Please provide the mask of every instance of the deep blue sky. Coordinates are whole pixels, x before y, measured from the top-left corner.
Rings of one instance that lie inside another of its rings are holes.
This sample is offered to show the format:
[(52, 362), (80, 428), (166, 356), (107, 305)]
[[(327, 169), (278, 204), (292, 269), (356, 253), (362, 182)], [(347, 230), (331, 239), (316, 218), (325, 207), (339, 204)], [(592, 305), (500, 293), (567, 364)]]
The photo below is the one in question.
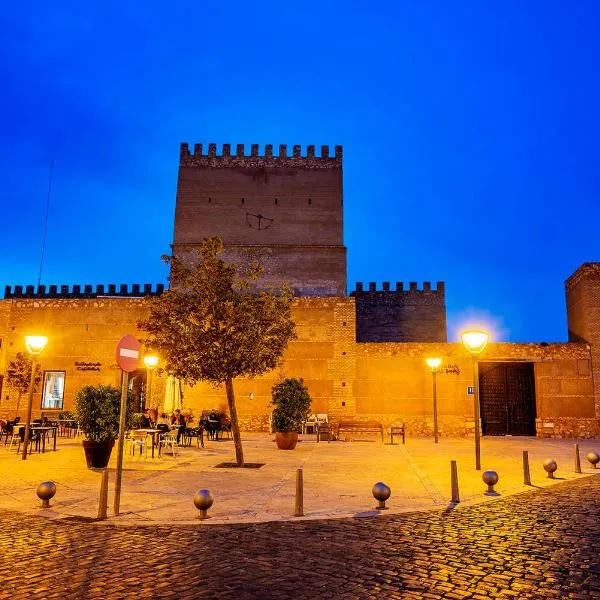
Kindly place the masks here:
[(565, 341), (564, 279), (583, 262), (600, 260), (599, 234), (600, 198), (600, 3), (589, 1), (507, 1), (497, 4), (440, 0), (401, 0), (376, 9), (363, 2), (297, 2), (293, 3), (205, 2), (29, 2), (13, 3), (0, 20), (0, 155), (2, 223), (0, 242), (0, 285), (37, 284), (50, 160), (55, 162), (42, 284), (166, 282), (166, 270), (159, 258), (172, 240), (179, 142), (344, 145), (345, 232), (350, 290), (356, 281), (445, 280), (450, 333), (475, 316), (487, 319), (499, 339), (514, 341)]

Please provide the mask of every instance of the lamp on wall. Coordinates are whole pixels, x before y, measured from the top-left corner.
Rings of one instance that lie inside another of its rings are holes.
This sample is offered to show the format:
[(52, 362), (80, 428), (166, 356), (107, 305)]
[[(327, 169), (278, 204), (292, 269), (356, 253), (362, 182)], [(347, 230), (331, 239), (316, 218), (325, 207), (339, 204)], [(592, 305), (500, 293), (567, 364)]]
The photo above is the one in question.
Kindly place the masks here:
[(426, 364), (430, 367), (432, 374), (433, 386), (432, 390), (433, 400), (434, 434), (434, 443), (438, 444), (438, 425), (437, 402), (436, 377), (440, 366), (442, 362), (441, 358), (432, 357), (425, 359)]
[(48, 340), (47, 336), (34, 335), (25, 337), (25, 342), (27, 350), (32, 357), (31, 372), (28, 396), (28, 404), (26, 421), (25, 426), (24, 441), (23, 448), (22, 459), (26, 461), (30, 435), (32, 408), (35, 379), (36, 356), (42, 353), (47, 344)]
[(153, 369), (157, 366), (159, 361), (159, 357), (154, 355), (145, 355), (143, 361), (145, 366), (147, 370), (147, 397), (151, 407), (144, 407), (147, 408), (151, 408), (152, 401), (151, 400), (152, 396), (151, 395), (152, 373)]
[(461, 339), (464, 345), (471, 354), (472, 358), (473, 372), (474, 417), (475, 437), (475, 466), (476, 470), (481, 470), (480, 449), (480, 417), (479, 394), (479, 382), (477, 356), (482, 353), (485, 349), (489, 340), (489, 332), (482, 330), (466, 330), (461, 333)]

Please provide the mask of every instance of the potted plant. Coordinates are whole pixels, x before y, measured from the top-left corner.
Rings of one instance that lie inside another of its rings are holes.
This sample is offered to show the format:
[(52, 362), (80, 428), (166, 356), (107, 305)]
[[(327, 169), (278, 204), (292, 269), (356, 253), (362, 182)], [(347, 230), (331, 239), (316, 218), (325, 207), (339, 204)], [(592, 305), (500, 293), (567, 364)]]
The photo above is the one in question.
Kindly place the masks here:
[[(113, 386), (101, 385), (94, 386), (88, 385), (80, 389), (75, 398), (75, 413), (79, 427), (85, 436), (83, 443), (88, 468), (105, 468), (108, 464), (114, 443), (119, 433), (119, 419), (121, 390)], [(126, 427), (130, 426), (132, 413), (129, 401), (126, 419)]]
[(310, 413), (311, 398), (302, 378), (286, 378), (272, 388), (272, 403), (275, 407), (272, 414), (272, 425), (276, 432), (276, 441), (279, 449), (290, 450), (295, 448), (298, 438), (298, 431)]

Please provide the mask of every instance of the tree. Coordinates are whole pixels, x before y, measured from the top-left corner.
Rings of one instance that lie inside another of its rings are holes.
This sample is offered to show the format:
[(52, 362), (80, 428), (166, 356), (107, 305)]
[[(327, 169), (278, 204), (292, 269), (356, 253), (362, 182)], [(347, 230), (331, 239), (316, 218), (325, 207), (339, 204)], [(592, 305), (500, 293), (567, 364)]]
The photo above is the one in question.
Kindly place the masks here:
[(205, 239), (196, 251), (197, 259), (195, 263), (173, 256), (164, 256), (163, 260), (170, 264), (170, 290), (151, 300), (149, 317), (137, 323), (139, 328), (149, 334), (144, 344), (162, 355), (165, 372), (192, 386), (201, 379), (217, 386), (225, 384), (235, 447), (237, 465), (243, 468), (244, 461), (233, 384), (234, 378), (242, 376), (255, 376), (269, 371), (277, 366), (289, 341), (295, 337), (295, 326), (291, 318), (292, 293), (286, 288), (279, 290), (258, 288), (261, 270), (257, 264), (249, 264), (246, 268), (225, 262), (219, 257), (224, 245), (219, 237)]
[[(18, 394), (16, 411), (19, 411), (21, 396), (28, 392), (31, 377), (32, 361), (26, 353), (18, 352), (14, 361), (10, 361), (7, 370), (7, 381), (10, 387), (14, 388)], [(37, 389), (42, 377), (40, 365), (36, 363), (35, 367), (34, 384), (34, 393)]]

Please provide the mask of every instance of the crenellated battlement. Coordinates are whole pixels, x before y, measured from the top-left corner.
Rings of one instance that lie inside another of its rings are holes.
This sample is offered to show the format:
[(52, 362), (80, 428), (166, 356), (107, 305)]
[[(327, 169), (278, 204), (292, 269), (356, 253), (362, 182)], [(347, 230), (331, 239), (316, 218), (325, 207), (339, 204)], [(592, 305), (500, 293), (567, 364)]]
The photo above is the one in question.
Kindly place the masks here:
[(423, 286), (420, 290), (417, 282), (409, 282), (408, 290), (404, 288), (404, 282), (395, 282), (395, 290), (390, 289), (390, 282), (383, 281), (382, 289), (377, 290), (377, 282), (369, 282), (367, 289), (363, 282), (356, 282), (355, 291), (351, 292), (350, 296), (364, 295), (367, 294), (382, 296), (390, 294), (394, 295), (415, 293), (424, 294), (432, 294), (440, 296), (444, 299), (445, 293), (445, 283), (441, 281), (436, 282), (436, 289), (432, 289), (431, 282), (427, 281), (423, 282)]
[(223, 144), (221, 154), (217, 154), (217, 144), (213, 143), (208, 144), (208, 150), (204, 152), (203, 144), (195, 144), (193, 153), (189, 151), (189, 143), (181, 143), (180, 150), (180, 166), (193, 167), (232, 168), (246, 167), (272, 167), (276, 168), (289, 167), (307, 169), (342, 169), (343, 150), (341, 145), (335, 145), (334, 150), (334, 155), (330, 157), (330, 147), (326, 145), (321, 145), (319, 157), (315, 152), (315, 145), (308, 145), (303, 155), (301, 145), (293, 145), (291, 155), (288, 155), (288, 146), (284, 144), (279, 145), (277, 156), (273, 152), (273, 145), (269, 144), (264, 146), (264, 153), (260, 153), (258, 144), (250, 144), (250, 154), (246, 154), (246, 148), (244, 144), (237, 144), (233, 153), (231, 144)]
[(152, 284), (147, 283), (142, 286), (138, 284), (122, 284), (118, 285), (114, 284), (103, 285), (99, 284), (94, 287), (88, 284), (83, 286), (79, 285), (51, 285), (47, 287), (43, 284), (36, 287), (32, 285), (22, 286), (16, 285), (13, 290), (11, 286), (5, 286), (4, 299), (45, 299), (49, 298), (56, 299), (92, 298), (105, 297), (127, 297), (131, 298), (161, 295), (166, 287), (161, 283), (155, 285), (154, 290)]

